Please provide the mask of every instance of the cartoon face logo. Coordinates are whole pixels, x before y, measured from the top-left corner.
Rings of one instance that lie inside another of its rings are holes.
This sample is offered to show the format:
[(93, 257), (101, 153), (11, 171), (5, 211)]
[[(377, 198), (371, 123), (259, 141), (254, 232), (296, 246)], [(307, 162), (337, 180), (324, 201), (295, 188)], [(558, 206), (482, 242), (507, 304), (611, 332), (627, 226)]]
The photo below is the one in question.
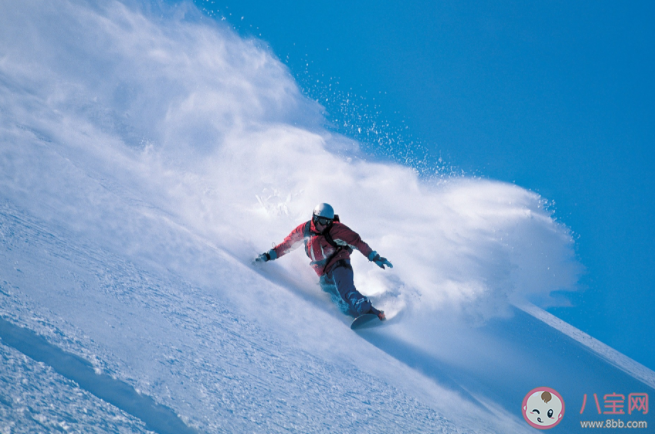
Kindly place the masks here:
[(524, 418), (532, 427), (539, 429), (549, 429), (557, 425), (563, 418), (565, 408), (564, 401), (559, 393), (553, 389), (546, 387), (540, 387), (532, 390), (523, 398), (522, 411)]

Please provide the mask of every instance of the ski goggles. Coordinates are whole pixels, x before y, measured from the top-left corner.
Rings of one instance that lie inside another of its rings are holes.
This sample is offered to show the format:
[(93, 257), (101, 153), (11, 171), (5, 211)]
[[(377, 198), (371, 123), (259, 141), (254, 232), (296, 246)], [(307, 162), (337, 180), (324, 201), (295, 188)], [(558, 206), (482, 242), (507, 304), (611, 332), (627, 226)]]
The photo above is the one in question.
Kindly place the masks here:
[(317, 223), (323, 225), (323, 226), (327, 226), (328, 224), (332, 223), (332, 219), (330, 219), (323, 217), (315, 217), (315, 224)]

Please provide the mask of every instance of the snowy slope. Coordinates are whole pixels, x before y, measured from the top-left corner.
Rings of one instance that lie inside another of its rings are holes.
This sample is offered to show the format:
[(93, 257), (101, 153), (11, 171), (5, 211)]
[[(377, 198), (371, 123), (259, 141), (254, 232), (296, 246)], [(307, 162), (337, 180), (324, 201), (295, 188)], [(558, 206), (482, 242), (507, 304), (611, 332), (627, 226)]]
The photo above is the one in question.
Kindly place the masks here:
[(136, 418), (129, 415), (80, 388), (72, 381), (53, 372), (52, 368), (36, 362), (18, 351), (4, 345), (0, 345), (1, 375), (2, 392), (0, 396), (0, 432), (6, 433), (17, 432), (60, 432), (64, 431), (96, 433), (116, 432), (127, 433), (146, 432), (144, 424)]
[[(180, 413), (183, 419), (202, 432), (280, 431), (294, 428), (300, 431), (330, 429), (346, 431), (362, 426), (381, 429), (391, 424), (404, 432), (420, 428), (428, 431), (454, 427), (432, 409), (361, 367), (375, 362), (343, 351), (333, 354), (334, 347), (343, 346), (342, 340), (353, 341), (349, 330), (333, 318), (323, 314), (322, 327), (310, 326), (294, 334), (280, 333), (280, 323), (274, 323), (276, 331), (266, 330), (273, 320), (291, 325), (278, 301), (278, 315), (247, 314), (238, 312), (219, 290), (203, 289), (191, 285), (173, 274), (140, 266), (88, 245), (81, 246), (44, 229), (35, 222), (20, 217), (4, 208), (2, 232), (12, 236), (6, 239), (3, 264), (11, 264), (13, 269), (3, 269), (3, 316), (13, 323), (36, 331), (58, 347), (92, 362), (102, 372), (115, 376)], [(211, 255), (225, 274), (217, 276), (220, 288), (251, 291), (262, 296), (248, 306), (256, 312), (275, 308), (276, 301), (266, 298), (280, 289), (255, 276), (236, 272), (237, 264), (221, 264), (220, 255)], [(300, 317), (308, 321), (318, 315), (307, 310)], [(337, 329), (328, 335), (321, 328), (327, 326)]]
[[(573, 289), (581, 267), (575, 262), (569, 230), (555, 222), (539, 196), (515, 186), (479, 179), (419, 178), (411, 168), (366, 160), (352, 141), (325, 131), (318, 104), (303, 98), (285, 67), (255, 41), (242, 39), (213, 23), (202, 21), (190, 5), (170, 10), (153, 5), (100, 4), (64, 0), (45, 5), (38, 2), (0, 3), (0, 322), (1, 352), (0, 431), (21, 432), (68, 430), (76, 432), (180, 432), (180, 422), (191, 432), (530, 432), (519, 411), (522, 398), (534, 387), (548, 385), (563, 393), (574, 413), (584, 394), (653, 391), (652, 372), (605, 351), (600, 355), (546, 318), (538, 308), (515, 309), (516, 304), (547, 301), (552, 290)], [(330, 201), (344, 220), (396, 266), (391, 270), (381, 271), (354, 253), (357, 286), (389, 313), (390, 321), (381, 328), (356, 335), (319, 287), (301, 251), (259, 268), (249, 261), (307, 218), (315, 202)], [(573, 415), (560, 425), (569, 432), (577, 431)], [(153, 425), (152, 414), (162, 415), (171, 426)]]

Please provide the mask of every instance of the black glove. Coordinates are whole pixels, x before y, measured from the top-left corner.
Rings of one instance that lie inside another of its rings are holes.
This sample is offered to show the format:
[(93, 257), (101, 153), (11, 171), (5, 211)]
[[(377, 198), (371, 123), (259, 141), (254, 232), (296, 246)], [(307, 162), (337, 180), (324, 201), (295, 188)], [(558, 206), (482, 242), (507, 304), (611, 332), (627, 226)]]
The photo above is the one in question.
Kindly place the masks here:
[(262, 263), (267, 262), (271, 260), (277, 259), (277, 255), (276, 250), (272, 249), (267, 252), (260, 254), (259, 256), (255, 258), (255, 262), (258, 263)]

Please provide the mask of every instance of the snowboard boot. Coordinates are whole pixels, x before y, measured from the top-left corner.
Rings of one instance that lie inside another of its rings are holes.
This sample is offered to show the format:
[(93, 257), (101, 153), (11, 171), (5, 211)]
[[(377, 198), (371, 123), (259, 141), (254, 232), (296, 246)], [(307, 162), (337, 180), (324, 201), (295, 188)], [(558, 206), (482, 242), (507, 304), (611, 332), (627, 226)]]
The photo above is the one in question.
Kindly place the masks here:
[(369, 313), (379, 316), (377, 317), (382, 321), (386, 320), (386, 317), (383, 311), (379, 310), (372, 306), (371, 307), (371, 311), (370, 309)]

